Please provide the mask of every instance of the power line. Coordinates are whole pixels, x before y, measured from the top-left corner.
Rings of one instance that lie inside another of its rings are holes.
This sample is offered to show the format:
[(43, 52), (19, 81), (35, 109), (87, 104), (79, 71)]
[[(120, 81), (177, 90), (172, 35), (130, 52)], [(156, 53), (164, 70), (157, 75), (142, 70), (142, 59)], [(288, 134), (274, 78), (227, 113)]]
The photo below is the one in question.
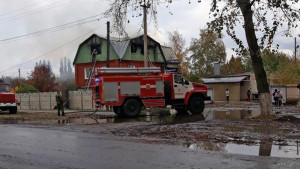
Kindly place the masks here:
[(50, 53), (54, 52), (54, 51), (66, 46), (75, 41), (88, 34), (98, 29), (103, 26), (105, 25), (100, 25), (102, 26), (97, 27), (94, 29), (85, 33), (74, 39), (66, 43), (51, 50), (46, 52), (45, 53), (41, 55), (31, 59), (27, 61), (17, 65), (15, 65), (5, 70), (2, 70), (0, 73), (2, 73), (15, 68), (15, 67), (19, 67), (25, 64), (29, 63), (34, 60), (40, 57), (42, 57)]
[(39, 12), (50, 9), (55, 7), (60, 6), (66, 3), (68, 3), (64, 1), (69, 1), (70, 3), (70, 0), (60, 0), (62, 1), (58, 1), (58, 2), (47, 5), (40, 8), (34, 9), (35, 10), (25, 12), (14, 16), (3, 19), (2, 19), (3, 21), (0, 20), (0, 24), (5, 23), (25, 17)]
[[(100, 18), (89, 20), (88, 19), (94, 18), (103, 14), (99, 14), (97, 15), (91, 16), (86, 18), (71, 22), (61, 25), (45, 29), (30, 33), (17, 36), (0, 40), (0, 44), (1, 44), (17, 40), (21, 40), (27, 38), (35, 37), (50, 33), (62, 30), (76, 26), (92, 22), (97, 21), (98, 21), (103, 18), (102, 17)], [(88, 21), (85, 21), (86, 20)]]
[(9, 13), (14, 13), (25, 9), (30, 8), (34, 6), (38, 6), (36, 5), (41, 4), (48, 1), (49, 0), (45, 0), (45, 1), (35, 3), (29, 6), (22, 7), (18, 9), (9, 11), (7, 12), (3, 12), (5, 13), (0, 14), (0, 17), (6, 15), (11, 14)]

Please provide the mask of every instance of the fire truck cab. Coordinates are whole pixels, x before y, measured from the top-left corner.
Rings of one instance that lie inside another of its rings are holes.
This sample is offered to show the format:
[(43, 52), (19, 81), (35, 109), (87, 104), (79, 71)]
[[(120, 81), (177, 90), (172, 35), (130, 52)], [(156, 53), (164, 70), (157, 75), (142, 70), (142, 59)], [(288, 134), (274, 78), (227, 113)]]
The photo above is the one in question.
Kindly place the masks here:
[(204, 100), (209, 99), (207, 96), (207, 87), (203, 84), (188, 82), (181, 74), (175, 73), (161, 73), (159, 68), (152, 67), (150, 68), (98, 68), (93, 77), (94, 81), (92, 85), (93, 97), (95, 105), (102, 106), (100, 105), (113, 106), (114, 112), (118, 115), (124, 115), (128, 117), (133, 117), (139, 115), (143, 107), (164, 107), (171, 104), (179, 113), (190, 112), (194, 114), (202, 113), (205, 107)]
[(17, 113), (17, 111), (18, 99), (15, 98), (15, 94), (10, 92), (10, 85), (6, 83), (4, 83), (1, 79), (0, 82), (0, 110), (3, 111), (9, 110), (10, 115), (11, 114), (13, 114)]

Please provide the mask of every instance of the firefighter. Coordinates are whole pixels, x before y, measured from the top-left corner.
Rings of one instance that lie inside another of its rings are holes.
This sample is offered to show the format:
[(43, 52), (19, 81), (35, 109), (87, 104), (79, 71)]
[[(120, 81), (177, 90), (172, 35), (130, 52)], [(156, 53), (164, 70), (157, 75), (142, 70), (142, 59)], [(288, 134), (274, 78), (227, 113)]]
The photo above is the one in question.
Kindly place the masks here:
[(60, 116), (60, 111), (62, 111), (62, 116), (66, 115), (64, 113), (64, 107), (63, 103), (62, 96), (61, 96), (59, 91), (57, 91), (56, 99), (58, 112), (58, 116)]

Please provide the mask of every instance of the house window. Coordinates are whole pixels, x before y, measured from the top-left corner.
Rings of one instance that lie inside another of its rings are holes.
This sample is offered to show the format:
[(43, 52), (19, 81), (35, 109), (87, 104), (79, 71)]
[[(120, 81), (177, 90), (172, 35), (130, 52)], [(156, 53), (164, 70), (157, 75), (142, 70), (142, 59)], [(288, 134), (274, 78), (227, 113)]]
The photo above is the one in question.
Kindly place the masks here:
[(84, 71), (84, 77), (86, 81), (89, 77), (92, 70), (92, 68), (85, 68)]
[[(144, 55), (144, 47), (141, 47), (141, 54)], [(149, 55), (150, 48), (147, 48), (147, 54)]]
[(95, 49), (96, 51), (96, 55), (102, 54), (101, 53), (101, 45), (99, 44), (97, 45), (91, 45), (91, 55)]
[(131, 53), (132, 53), (136, 54), (137, 52), (137, 46), (133, 44), (131, 44)]

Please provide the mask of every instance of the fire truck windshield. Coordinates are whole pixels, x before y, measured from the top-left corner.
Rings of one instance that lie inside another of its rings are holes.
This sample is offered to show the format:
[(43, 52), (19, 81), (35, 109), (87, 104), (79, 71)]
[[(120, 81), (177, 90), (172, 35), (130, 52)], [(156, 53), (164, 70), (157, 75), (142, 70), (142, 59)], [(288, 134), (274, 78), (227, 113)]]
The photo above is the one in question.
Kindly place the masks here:
[(4, 84), (6, 85), (3, 84), (1, 85), (0, 86), (0, 92), (9, 92), (10, 90), (10, 89), (9, 85)]

